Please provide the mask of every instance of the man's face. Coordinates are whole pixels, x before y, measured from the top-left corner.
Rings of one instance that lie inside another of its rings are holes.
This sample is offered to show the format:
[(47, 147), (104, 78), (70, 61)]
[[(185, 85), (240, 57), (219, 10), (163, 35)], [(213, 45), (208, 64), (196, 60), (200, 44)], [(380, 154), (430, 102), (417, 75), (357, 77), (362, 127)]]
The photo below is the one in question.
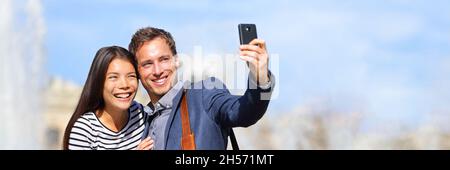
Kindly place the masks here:
[(149, 94), (151, 100), (156, 102), (172, 88), (175, 83), (176, 77), (176, 70), (179, 64), (178, 57), (174, 56), (173, 55), (168, 45), (164, 39), (158, 37), (150, 41), (144, 43), (136, 52), (136, 56), (138, 64), (138, 69), (141, 79), (143, 85)]

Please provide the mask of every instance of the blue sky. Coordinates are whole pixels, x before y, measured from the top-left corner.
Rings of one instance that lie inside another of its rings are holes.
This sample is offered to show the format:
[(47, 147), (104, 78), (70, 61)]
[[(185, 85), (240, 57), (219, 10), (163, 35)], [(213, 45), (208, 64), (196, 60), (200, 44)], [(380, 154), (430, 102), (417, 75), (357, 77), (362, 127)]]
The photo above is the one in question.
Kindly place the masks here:
[[(128, 1), (110, 0), (59, 1), (55, 0), (43, 0), (45, 22), (47, 26), (47, 39), (48, 71), (51, 76), (58, 76), (80, 85), (84, 83), (87, 73), (96, 50), (102, 46), (113, 45), (127, 46), (131, 36), (137, 29), (146, 26), (162, 27), (174, 35), (179, 52), (190, 53), (195, 45), (201, 45), (206, 52), (217, 53), (237, 53), (238, 42), (237, 23), (255, 23), (258, 28), (258, 36), (268, 42), (268, 51), (280, 55), (277, 85), (280, 89), (278, 98), (271, 103), (270, 112), (288, 112), (302, 106), (325, 101), (332, 109), (342, 112), (362, 111), (372, 114), (372, 121), (367, 124), (375, 124), (385, 121), (393, 123), (419, 123), (427, 120), (430, 114), (449, 114), (450, 96), (450, 0), (373, 0), (363, 1), (353, 0), (335, 1), (329, 0), (301, 1), (214, 1), (204, 0), (192, 1), (172, 0), (162, 1), (132, 0)], [(449, 116), (444, 116), (444, 121), (449, 120)]]

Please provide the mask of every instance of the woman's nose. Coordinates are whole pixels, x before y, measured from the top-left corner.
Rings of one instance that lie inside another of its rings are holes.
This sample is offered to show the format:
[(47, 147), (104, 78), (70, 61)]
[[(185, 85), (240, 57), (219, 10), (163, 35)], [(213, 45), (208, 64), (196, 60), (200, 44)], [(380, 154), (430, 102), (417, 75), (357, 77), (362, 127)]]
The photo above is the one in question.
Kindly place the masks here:
[(129, 88), (129, 84), (130, 84), (129, 80), (128, 80), (125, 78), (121, 78), (119, 82), (119, 88), (125, 89)]

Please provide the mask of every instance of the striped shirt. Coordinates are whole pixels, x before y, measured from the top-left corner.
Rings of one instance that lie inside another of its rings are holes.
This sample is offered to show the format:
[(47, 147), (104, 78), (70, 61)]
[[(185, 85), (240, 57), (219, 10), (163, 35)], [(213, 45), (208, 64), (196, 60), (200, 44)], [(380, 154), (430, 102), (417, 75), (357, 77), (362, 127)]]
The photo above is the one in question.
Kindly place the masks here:
[(118, 132), (112, 131), (103, 125), (99, 120), (97, 116), (93, 112), (89, 112), (84, 114), (79, 118), (77, 120), (72, 128), (69, 138), (69, 144), (68, 146), (69, 150), (125, 150), (136, 149), (141, 140), (144, 131), (145, 125), (145, 121), (147, 116), (143, 109), (142, 105), (134, 101), (130, 107), (128, 111), (129, 111), (128, 121), (124, 128)]

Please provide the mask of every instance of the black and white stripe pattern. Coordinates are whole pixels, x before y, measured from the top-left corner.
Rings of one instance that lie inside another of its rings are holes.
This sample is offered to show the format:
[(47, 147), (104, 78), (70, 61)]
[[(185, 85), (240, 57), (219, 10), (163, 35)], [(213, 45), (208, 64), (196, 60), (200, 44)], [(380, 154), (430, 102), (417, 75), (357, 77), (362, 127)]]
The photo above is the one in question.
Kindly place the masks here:
[(90, 112), (83, 114), (75, 123), (71, 131), (69, 141), (69, 149), (72, 150), (128, 150), (137, 148), (137, 147), (141, 140), (145, 127), (145, 121), (147, 116), (143, 109), (142, 105), (136, 102), (133, 102), (129, 110), (129, 119), (126, 125), (122, 130), (118, 132), (114, 132), (109, 129), (102, 124), (94, 113)]

